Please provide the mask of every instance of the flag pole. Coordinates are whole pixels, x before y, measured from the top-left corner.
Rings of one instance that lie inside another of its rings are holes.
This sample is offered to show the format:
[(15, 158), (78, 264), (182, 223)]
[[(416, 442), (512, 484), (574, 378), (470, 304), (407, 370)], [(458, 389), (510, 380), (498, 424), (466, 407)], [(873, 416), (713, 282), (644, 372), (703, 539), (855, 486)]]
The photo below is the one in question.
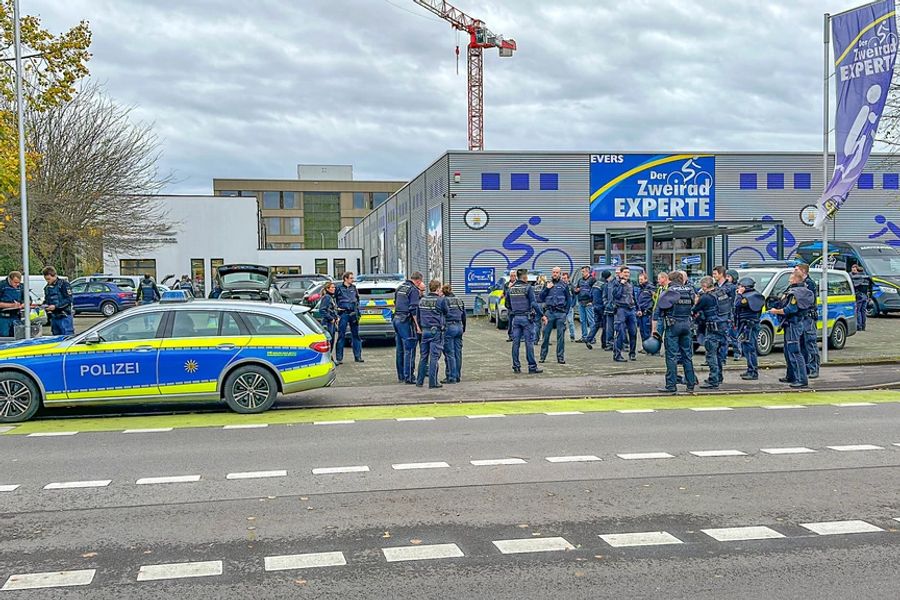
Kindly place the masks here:
[[(827, 188), (829, 180), (828, 162), (829, 142), (829, 111), (830, 89), (829, 83), (830, 75), (829, 55), (830, 35), (830, 14), (824, 13), (824, 72), (823, 159), (823, 190)], [(824, 365), (828, 360), (828, 287), (827, 283), (828, 275), (828, 218), (823, 222), (822, 266), (822, 274), (820, 282), (820, 290), (822, 321), (822, 348), (821, 361)]]
[(18, 146), (20, 189), (22, 239), (23, 294), (24, 314), (24, 338), (28, 340), (31, 336), (31, 303), (29, 287), (29, 250), (27, 191), (25, 153), (24, 112), (22, 84), (23, 76), (19, 8), (19, 0), (14, 0), (13, 4), (14, 38), (14, 46), (16, 70), (16, 86), (18, 129)]

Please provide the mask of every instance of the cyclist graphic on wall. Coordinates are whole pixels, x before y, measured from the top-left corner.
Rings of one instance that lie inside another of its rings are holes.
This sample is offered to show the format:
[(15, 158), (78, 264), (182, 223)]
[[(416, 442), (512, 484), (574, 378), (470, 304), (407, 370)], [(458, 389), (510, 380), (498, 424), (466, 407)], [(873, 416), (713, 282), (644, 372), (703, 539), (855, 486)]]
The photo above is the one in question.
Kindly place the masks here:
[[(542, 221), (541, 217), (534, 215), (525, 223), (520, 224), (506, 235), (502, 243), (502, 249), (492, 248), (486, 248), (474, 254), (469, 262), (469, 268), (476, 266), (476, 262), (480, 257), (482, 266), (489, 255), (496, 255), (502, 258), (504, 263), (501, 267), (507, 271), (521, 267), (537, 270), (541, 267), (550, 268), (554, 266), (568, 267), (571, 273), (574, 269), (574, 262), (569, 254), (560, 248), (547, 248), (537, 251), (528, 238), (543, 245), (551, 240), (535, 232), (532, 228), (540, 225)], [(552, 265), (549, 261), (558, 261)]]
[[(743, 246), (736, 248), (729, 253), (729, 262), (734, 261), (736, 255), (742, 256), (743, 254), (750, 253), (755, 255), (760, 261), (764, 262), (770, 259), (777, 260), (777, 238), (767, 244), (765, 248), (766, 254), (753, 246)], [(792, 232), (786, 227), (783, 228), (784, 241), (785, 259), (791, 259), (796, 252), (797, 241)], [(764, 234), (755, 238), (756, 242), (762, 242), (776, 237), (777, 232), (777, 228), (773, 226)], [(771, 215), (765, 215), (760, 219), (765, 222), (775, 221)]]
[(900, 226), (888, 220), (884, 215), (879, 214), (874, 217), (875, 222), (883, 227), (877, 232), (868, 236), (869, 239), (878, 239), (888, 234), (892, 234), (897, 239), (890, 239), (884, 240), (884, 243), (896, 247), (900, 247)]
[(523, 223), (512, 231), (504, 240), (502, 244), (503, 248), (509, 252), (525, 252), (517, 259), (508, 258), (510, 261), (508, 267), (510, 270), (525, 264), (534, 256), (535, 252), (534, 248), (529, 244), (517, 242), (523, 235), (527, 235), (531, 238), (539, 242), (547, 242), (550, 240), (539, 235), (530, 229), (530, 226), (538, 226), (541, 222), (541, 218), (535, 215), (531, 217), (527, 223)]

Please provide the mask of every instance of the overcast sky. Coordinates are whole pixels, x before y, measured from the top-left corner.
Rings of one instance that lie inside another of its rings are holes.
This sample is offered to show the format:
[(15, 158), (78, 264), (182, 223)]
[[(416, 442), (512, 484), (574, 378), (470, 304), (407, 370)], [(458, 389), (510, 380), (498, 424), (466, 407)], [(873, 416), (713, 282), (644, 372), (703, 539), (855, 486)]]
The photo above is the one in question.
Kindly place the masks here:
[[(153, 123), (163, 143), (163, 170), (174, 172), (178, 181), (167, 190), (174, 193), (211, 193), (213, 177), (258, 178), (296, 178), (296, 163), (354, 164), (355, 179), (410, 179), (447, 149), (466, 149), (465, 39), (461, 37), (460, 73), (456, 75), (456, 33), (411, 0), (21, 0), (23, 13), (40, 15), (48, 28), (58, 32), (85, 18), (93, 32), (91, 74), (117, 102), (135, 106), (135, 118)], [(820, 150), (822, 114), (822, 12), (839, 12), (862, 2), (854, 0), (457, 0), (458, 7), (483, 20), (493, 32), (518, 41), (515, 57), (501, 60), (495, 50), (485, 52), (485, 147), (489, 150)]]

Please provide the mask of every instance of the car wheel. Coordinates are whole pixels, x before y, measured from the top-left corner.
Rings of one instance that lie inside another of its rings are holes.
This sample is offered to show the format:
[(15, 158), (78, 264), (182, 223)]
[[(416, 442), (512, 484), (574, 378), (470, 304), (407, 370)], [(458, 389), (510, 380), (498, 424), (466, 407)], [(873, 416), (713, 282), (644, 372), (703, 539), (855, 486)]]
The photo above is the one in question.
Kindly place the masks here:
[(765, 356), (771, 353), (774, 347), (774, 332), (771, 326), (767, 324), (761, 324), (757, 338), (757, 352), (759, 356)]
[(22, 422), (32, 418), (40, 406), (41, 400), (38, 388), (30, 378), (20, 373), (8, 371), (0, 374), (0, 423)]
[(108, 301), (101, 304), (100, 309), (101, 313), (106, 317), (110, 317), (117, 313), (118, 309), (117, 305), (113, 302)]
[(877, 302), (871, 301), (867, 304), (866, 313), (869, 318), (874, 318), (879, 316), (881, 312), (878, 307)]
[(829, 348), (837, 350), (843, 349), (845, 347), (847, 336), (847, 327), (845, 323), (841, 321), (835, 323), (833, 328), (830, 333), (829, 338)]
[(243, 414), (250, 414), (263, 412), (267, 410), (274, 404), (278, 389), (275, 377), (267, 369), (257, 366), (247, 365), (237, 369), (228, 376), (224, 383), (224, 397), (229, 408), (235, 412)]

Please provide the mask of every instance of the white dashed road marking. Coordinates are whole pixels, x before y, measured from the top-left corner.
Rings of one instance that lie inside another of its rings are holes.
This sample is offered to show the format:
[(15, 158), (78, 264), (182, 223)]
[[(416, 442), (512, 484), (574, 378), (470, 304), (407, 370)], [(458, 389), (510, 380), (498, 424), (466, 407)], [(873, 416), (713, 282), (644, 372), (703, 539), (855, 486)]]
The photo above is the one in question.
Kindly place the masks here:
[(312, 474), (316, 475), (350, 473), (368, 472), (370, 470), (368, 466), (363, 465), (361, 466), (331, 467), (323, 468), (316, 468), (312, 469)]
[(51, 437), (72, 436), (77, 434), (77, 431), (65, 431), (61, 432), (39, 432), (27, 434), (27, 437)]
[(460, 548), (454, 543), (442, 544), (411, 546), (402, 547), (384, 548), (382, 550), (387, 562), (395, 562), (417, 560), (424, 560), (448, 558), (457, 558), (465, 556)]
[(270, 471), (238, 472), (226, 474), (226, 479), (231, 480), (251, 479), (262, 478), (285, 477), (287, 476), (287, 470), (272, 470)]
[(141, 478), (136, 481), (136, 485), (166, 484), (173, 483), (183, 483), (200, 481), (201, 477), (200, 475), (186, 475), (182, 476), (173, 476), (157, 477)]
[(612, 547), (625, 547), (682, 544), (682, 541), (669, 533), (662, 531), (655, 532), (633, 533), (600, 535), (599, 537)]
[(48, 490), (73, 489), (84, 488), (90, 488), (105, 487), (111, 484), (111, 480), (96, 480), (92, 481), (82, 481), (60, 482), (46, 484), (43, 489)]
[(689, 453), (698, 457), (725, 457), (746, 456), (746, 453), (739, 450), (728, 449), (730, 450), (714, 450), (692, 451)]
[(511, 465), (526, 464), (526, 460), (519, 458), (505, 458), (501, 459), (496, 459), (474, 460), (469, 462), (474, 466), (488, 466)]
[(2, 434), (12, 430), (15, 429), (15, 426), (0, 426), (0, 434)]
[(653, 409), (622, 409), (615, 412), (622, 414), (639, 414), (654, 413), (657, 411)]
[(497, 418), (503, 418), (507, 415), (501, 414), (486, 414), (482, 415), (467, 415), (467, 419), (476, 419)]
[(437, 419), (434, 417), (407, 417), (405, 418), (397, 418), (396, 421), (401, 422), (407, 422), (428, 421), (433, 421)]
[(695, 412), (708, 412), (729, 411), (733, 411), (734, 409), (730, 407), (697, 407), (688, 409)]
[(392, 464), (392, 468), (395, 470), (405, 470), (426, 469), (449, 468), (449, 464), (445, 462), (423, 462), (419, 463), (408, 463)]
[(593, 455), (583, 455), (577, 456), (562, 456), (546, 457), (546, 460), (551, 463), (587, 462), (600, 461), (602, 460), (598, 457)]
[(84, 570), (52, 572), (11, 575), (1, 589), (6, 591), (48, 588), (89, 585), (93, 580), (96, 571), (92, 569)]
[(355, 423), (355, 420), (334, 420), (332, 421), (314, 421), (314, 425), (336, 425), (351, 424)]
[(229, 425), (223, 426), (223, 430), (234, 430), (249, 429), (266, 428), (270, 425), (266, 424), (236, 424), (234, 425)]
[(143, 433), (150, 433), (169, 432), (174, 430), (171, 426), (167, 428), (156, 428), (134, 429), (127, 429), (122, 432), (126, 434)]
[(872, 533), (885, 531), (883, 529), (861, 520), (848, 520), (846, 521), (837, 521), (799, 524), (803, 527), (819, 535), (839, 535), (857, 533)]
[(878, 450), (884, 450), (884, 448), (880, 446), (868, 444), (860, 444), (858, 445), (849, 445), (827, 446), (829, 449), (841, 452), (859, 451)]
[(783, 534), (764, 526), (749, 526), (747, 527), (740, 527), (709, 529), (701, 529), (702, 532), (716, 540), (722, 542), (771, 539), (784, 538)]
[(793, 454), (815, 453), (817, 451), (804, 447), (783, 447), (781, 448), (764, 448), (760, 450), (761, 452), (772, 455)]
[(557, 411), (555, 412), (545, 412), (544, 414), (548, 416), (560, 416), (581, 415), (585, 413), (579, 411)]
[(875, 406), (875, 403), (867, 402), (848, 402), (844, 403), (837, 403), (833, 406), (840, 407), (856, 407)]
[(321, 553), (314, 553), (265, 557), (264, 562), (266, 571), (275, 571), (323, 567), (338, 566), (343, 566), (347, 564), (343, 552), (323, 552)]
[(492, 542), (502, 554), (512, 554), (542, 552), (561, 551), (574, 550), (574, 546), (562, 537), (549, 537), (547, 538), (533, 538), (502, 540), (498, 540)]
[(618, 457), (625, 460), (635, 460), (658, 459), (663, 459), (674, 458), (674, 456), (665, 452), (649, 452), (647, 453), (633, 453), (617, 454)]
[(205, 561), (201, 562), (195, 562), (147, 565), (141, 566), (137, 577), (137, 581), (150, 581), (199, 577), (217, 576), (222, 575), (223, 570), (222, 561)]
[(799, 405), (793, 404), (795, 405), (771, 405), (763, 406), (764, 409), (771, 410), (778, 410), (797, 409), (801, 409), (808, 408), (804, 405)]
[(0, 492), (10, 492), (14, 491), (20, 487), (20, 485), (18, 484), (7, 484), (3, 485), (0, 485)]

